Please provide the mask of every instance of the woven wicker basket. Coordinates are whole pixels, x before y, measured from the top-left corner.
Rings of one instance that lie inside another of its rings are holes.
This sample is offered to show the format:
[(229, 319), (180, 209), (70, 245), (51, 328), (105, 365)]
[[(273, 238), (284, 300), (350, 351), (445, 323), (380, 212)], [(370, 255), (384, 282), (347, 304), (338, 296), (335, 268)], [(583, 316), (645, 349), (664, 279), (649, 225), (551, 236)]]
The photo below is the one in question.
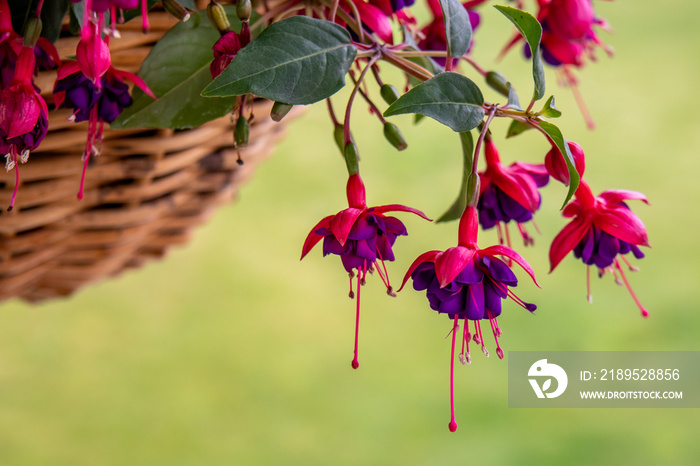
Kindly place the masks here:
[[(238, 165), (238, 153), (232, 146), (231, 122), (228, 117), (213, 121), (192, 130), (145, 130), (105, 131), (103, 153), (93, 158), (87, 173), (84, 200), (76, 199), (82, 166), (80, 155), (84, 147), (87, 125), (67, 122), (70, 111), (50, 111), (50, 132), (38, 150), (32, 153), (28, 163), (19, 166), (21, 183), (15, 210), (0, 213), (0, 301), (12, 297), (33, 301), (68, 295), (85, 285), (139, 266), (150, 259), (162, 257), (171, 245), (186, 243), (194, 227), (204, 222), (215, 207), (232, 199), (243, 182), (250, 177), (259, 162), (268, 156), (283, 133), (284, 126), (269, 119), (270, 102), (255, 102), (255, 118), (251, 126), (250, 145), (239, 153), (245, 164)], [(115, 67), (136, 72), (152, 46), (176, 21), (165, 13), (150, 14), (151, 31), (144, 35), (140, 30), (140, 24), (127, 24), (121, 29), (122, 39), (113, 41), (112, 58)], [(0, 172), (0, 205), (7, 207), (15, 184), (15, 174)], [(37, 81), (51, 109), (51, 90), (55, 72), (41, 74)], [(57, 47), (61, 56), (73, 55), (77, 38), (59, 39)]]

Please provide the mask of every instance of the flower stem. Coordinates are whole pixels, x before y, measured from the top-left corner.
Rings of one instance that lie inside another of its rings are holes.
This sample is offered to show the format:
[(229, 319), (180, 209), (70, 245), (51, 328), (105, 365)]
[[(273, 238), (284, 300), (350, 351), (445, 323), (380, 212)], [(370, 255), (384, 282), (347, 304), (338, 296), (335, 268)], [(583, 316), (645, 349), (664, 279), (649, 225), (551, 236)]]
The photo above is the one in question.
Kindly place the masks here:
[(456, 341), (456, 335), (458, 331), (459, 327), (458, 322), (458, 314), (455, 314), (454, 318), (454, 322), (452, 332), (451, 357), (450, 358), (450, 402), (451, 418), (450, 422), (448, 426), (451, 432), (455, 432), (457, 428), (457, 424), (455, 420), (454, 399), (454, 357)]

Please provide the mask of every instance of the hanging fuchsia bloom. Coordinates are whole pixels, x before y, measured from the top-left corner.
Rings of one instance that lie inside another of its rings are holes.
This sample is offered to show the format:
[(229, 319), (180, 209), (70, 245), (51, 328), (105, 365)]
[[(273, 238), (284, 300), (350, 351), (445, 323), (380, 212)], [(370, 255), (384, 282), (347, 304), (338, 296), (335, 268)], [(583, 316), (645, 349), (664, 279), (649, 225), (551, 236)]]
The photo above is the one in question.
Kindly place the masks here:
[[(489, 356), (485, 343), (480, 324), (482, 320), (488, 319), (497, 346), (496, 353), (501, 360), (505, 356), (497, 338), (503, 334), (496, 320), (502, 310), (501, 301), (509, 297), (521, 306), (531, 312), (536, 311), (536, 306), (521, 300), (508, 288), (517, 286), (518, 280), (511, 270), (498, 256), (505, 257), (521, 266), (537, 285), (533, 269), (520, 255), (508, 247), (497, 245), (481, 250), (476, 244), (478, 232), (477, 211), (475, 207), (467, 207), (460, 221), (459, 232), (459, 245), (443, 251), (430, 251), (423, 254), (414, 261), (405, 275), (401, 288), (405, 285), (409, 278), (413, 278), (413, 287), (418, 291), (426, 290), (427, 297), (431, 308), (439, 313), (447, 314), (453, 321), (450, 372), (450, 390), (451, 420), (449, 424), (450, 431), (454, 432), (457, 428), (454, 412), (454, 357), (457, 334), (459, 330), (458, 322), (462, 318), (464, 327), (461, 337), (463, 347), (458, 359), (464, 365), (472, 363), (469, 348), (469, 339), (480, 345), (485, 355)], [(474, 334), (470, 334), (469, 321), (473, 322)]]
[[(11, 20), (11, 15), (7, 0), (0, 0), (0, 89), (10, 86), (13, 80), (16, 63), (19, 55), (23, 48), (23, 38), (13, 30)], [(35, 54), (35, 65), (34, 74), (40, 70), (48, 70), (56, 68), (60, 62), (60, 58), (53, 44), (45, 38), (39, 37), (36, 44), (33, 49)]]
[(213, 80), (220, 75), (228, 66), (236, 55), (242, 48), (241, 41), (238, 34), (232, 31), (229, 31), (220, 37), (212, 48), (214, 55), (214, 59), (210, 66), (210, 72)]
[(323, 255), (334, 254), (340, 256), (342, 262), (351, 279), (350, 298), (355, 297), (352, 288), (352, 280), (356, 270), (357, 276), (357, 305), (354, 358), (352, 362), (352, 368), (358, 368), (358, 336), (360, 301), (360, 286), (364, 284), (367, 273), (376, 270), (386, 287), (388, 294), (394, 295), (384, 261), (394, 261), (394, 254), (392, 248), (397, 237), (407, 235), (407, 231), (403, 223), (394, 217), (384, 215), (385, 213), (397, 211), (413, 213), (429, 221), (423, 212), (403, 205), (396, 204), (373, 207), (367, 207), (364, 184), (358, 173), (349, 176), (346, 189), (349, 207), (333, 215), (323, 218), (311, 231), (304, 242), (301, 259), (305, 257), (317, 243), (323, 240)]
[[(447, 42), (445, 32), (445, 24), (439, 0), (428, 0), (428, 5), (434, 19), (426, 26), (421, 31), (424, 37), (418, 44), (421, 50), (447, 51)], [(462, 3), (468, 14), (472, 31), (476, 30), (480, 23), (480, 14), (472, 9), (486, 0), (473, 0)], [(444, 56), (432, 57), (439, 65), (444, 66), (446, 61)], [(473, 43), (473, 38), (470, 46), (470, 50)]]
[[(544, 61), (553, 66), (572, 65), (578, 67), (584, 66), (586, 58), (595, 61), (595, 47), (601, 47), (611, 56), (613, 51), (600, 40), (593, 29), (594, 25), (607, 30), (608, 24), (595, 16), (591, 0), (558, 0), (544, 1), (540, 0), (537, 18), (542, 25), (543, 31), (540, 44)], [(520, 34), (516, 34), (503, 51), (501, 55), (523, 39)], [(530, 47), (525, 43), (524, 48), (525, 55), (530, 58)]]
[[(549, 255), (552, 271), (572, 250), (575, 257), (580, 259), (589, 266), (597, 266), (601, 277), (607, 270), (617, 278), (618, 273), (644, 317), (648, 317), (648, 311), (642, 306), (630, 286), (619, 262), (621, 259), (631, 270), (635, 270), (623, 256), (631, 252), (638, 259), (645, 257), (639, 246), (649, 246), (646, 228), (639, 218), (632, 212), (624, 201), (629, 200), (640, 200), (648, 204), (646, 197), (639, 192), (623, 190), (611, 190), (601, 193), (598, 197), (594, 197), (587, 183), (582, 179), (575, 194), (576, 199), (564, 207), (563, 216), (574, 218), (553, 240)], [(590, 299), (590, 276), (587, 281), (588, 285), (588, 298)]]
[(33, 48), (25, 46), (20, 53), (15, 69), (14, 79), (10, 86), (0, 91), (0, 154), (5, 155), (7, 171), (15, 169), (15, 186), (8, 210), (12, 210), (14, 205), (19, 185), (19, 162), (25, 163), (31, 151), (37, 148), (46, 135), (48, 128), (48, 109), (44, 100), (38, 93), (32, 83), (32, 78), (35, 65), (35, 58)]
[(240, 34), (232, 31), (225, 32), (217, 41), (212, 48), (214, 55), (214, 59), (210, 66), (210, 71), (213, 80), (225, 70), (239, 51), (250, 43), (251, 39), (251, 34), (248, 22), (242, 22)]
[(59, 68), (57, 79), (54, 89), (54, 101), (57, 107), (71, 108), (73, 112), (71, 119), (77, 122), (89, 120), (88, 134), (85, 150), (83, 155), (84, 163), (78, 198), (82, 200), (85, 176), (90, 155), (98, 155), (101, 149), (104, 122), (110, 123), (116, 119), (123, 109), (131, 105), (132, 101), (129, 91), (129, 87), (124, 81), (129, 80), (151, 97), (156, 98), (144, 81), (139, 77), (131, 73), (116, 69), (110, 66), (96, 83), (87, 77), (78, 63), (74, 61), (67, 61)]
[[(530, 244), (534, 241), (522, 224), (533, 219), (533, 213), (540, 208), (541, 198), (538, 188), (545, 186), (549, 182), (549, 177), (546, 167), (541, 164), (537, 165), (517, 162), (507, 167), (501, 163), (495, 143), (487, 137), (484, 142), (484, 150), (486, 165), (486, 170), (480, 173), (481, 187), (479, 200), (477, 207), (479, 214), (479, 222), (484, 229), (498, 227), (499, 235), (502, 242), (501, 224), (505, 225), (512, 220), (516, 223), (526, 245)], [(510, 247), (507, 225), (505, 230)]]

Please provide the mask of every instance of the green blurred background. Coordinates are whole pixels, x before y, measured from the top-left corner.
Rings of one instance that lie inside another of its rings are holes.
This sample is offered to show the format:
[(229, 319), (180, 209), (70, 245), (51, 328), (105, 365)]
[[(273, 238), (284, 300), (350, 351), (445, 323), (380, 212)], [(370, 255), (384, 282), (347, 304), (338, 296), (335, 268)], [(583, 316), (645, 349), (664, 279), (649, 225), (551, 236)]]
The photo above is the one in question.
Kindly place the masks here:
[[(344, 166), (333, 143), (324, 107), (319, 105), (292, 126), (286, 141), (243, 190), (238, 203), (221, 209), (188, 246), (176, 250), (164, 261), (85, 290), (73, 298), (32, 306), (12, 300), (0, 308), (0, 465), (254, 465), (277, 464), (332, 465), (377, 464), (692, 464), (700, 455), (696, 409), (508, 409), (507, 404), (507, 362), (474, 353), (473, 365), (456, 370), (457, 433), (448, 432), (449, 321), (430, 310), (424, 294), (407, 290), (394, 300), (386, 296), (376, 276), (364, 287), (359, 371), (351, 371), (354, 303), (347, 299), (347, 278), (336, 257), (322, 259), (319, 248), (300, 264), (298, 258), (304, 237), (317, 220), (344, 207)], [(609, 278), (593, 280), (594, 304), (585, 300), (585, 267), (569, 256), (551, 276), (546, 273), (548, 244), (566, 222), (557, 213), (565, 191), (557, 184), (545, 188), (536, 247), (521, 251), (537, 271), (542, 290), (537, 289), (520, 273), (519, 296), (540, 306), (534, 316), (508, 302), (500, 320), (504, 350), (698, 350), (697, 200), (699, 79), (700, 5), (690, 0), (660, 2), (595, 2), (599, 15), (610, 20), (615, 33), (600, 36), (617, 50), (614, 60), (599, 52), (600, 60), (579, 73), (582, 92), (599, 127), (588, 132), (568, 89), (557, 87), (555, 73), (548, 71), (548, 93), (554, 93), (565, 117), (559, 122), (567, 138), (579, 142), (587, 153), (587, 178), (595, 192), (613, 188), (645, 191), (653, 206), (633, 202), (632, 208), (646, 224), (653, 247), (630, 280), (652, 315), (644, 321), (627, 293)], [(358, 105), (354, 117), (370, 204), (405, 203), (438, 217), (456, 197), (460, 174), (458, 137), (430, 120), (413, 129), (410, 119), (398, 119), (410, 148), (398, 154), (383, 139), (380, 126)], [(456, 224), (435, 225), (402, 214), (411, 237), (398, 240), (390, 273), (396, 284), (418, 253), (455, 245)], [(476, 39), (475, 57), (488, 68), (506, 40), (507, 20), (486, 7)], [(540, 161), (548, 145), (534, 133), (504, 142), (505, 122), (496, 121), (493, 128), (504, 160)], [(524, 101), (530, 93), (529, 64), (515, 51), (496, 67), (512, 78)], [(494, 242), (494, 236), (482, 233), (481, 246)]]

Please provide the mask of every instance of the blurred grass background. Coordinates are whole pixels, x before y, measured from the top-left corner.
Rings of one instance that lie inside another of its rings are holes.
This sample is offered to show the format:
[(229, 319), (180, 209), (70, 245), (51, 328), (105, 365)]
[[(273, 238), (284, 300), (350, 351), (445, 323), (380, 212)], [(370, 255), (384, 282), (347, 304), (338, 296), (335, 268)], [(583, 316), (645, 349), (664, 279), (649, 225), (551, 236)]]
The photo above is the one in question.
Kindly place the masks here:
[[(456, 370), (457, 434), (448, 433), (449, 321), (430, 310), (424, 294), (406, 290), (396, 299), (387, 298), (376, 276), (364, 287), (359, 371), (351, 370), (354, 311), (347, 294), (347, 278), (336, 258), (322, 258), (318, 249), (300, 264), (298, 258), (304, 237), (319, 218), (344, 208), (344, 166), (336, 150), (323, 106), (317, 106), (292, 126), (287, 140), (244, 190), (238, 203), (222, 209), (188, 246), (175, 251), (164, 261), (90, 288), (69, 299), (30, 306), (13, 300), (0, 307), (0, 465), (284, 465), (511, 464), (692, 464), (699, 456), (697, 409), (649, 409), (527, 410), (507, 409), (507, 362), (474, 353), (473, 365)], [(552, 276), (546, 273), (548, 244), (565, 223), (557, 211), (565, 190), (554, 183), (545, 189), (542, 210), (536, 217), (542, 234), (534, 248), (521, 251), (538, 272), (539, 291), (520, 273), (519, 296), (540, 306), (535, 316), (508, 302), (500, 320), (504, 350), (698, 350), (697, 185), (700, 64), (698, 58), (700, 5), (688, 0), (660, 2), (595, 2), (597, 11), (613, 25), (615, 33), (599, 35), (617, 51), (614, 60), (599, 52), (600, 61), (580, 72), (582, 92), (599, 127), (588, 132), (568, 89), (560, 88), (549, 69), (548, 93), (554, 93), (565, 117), (558, 122), (567, 138), (580, 142), (587, 155), (586, 176), (595, 192), (615, 188), (645, 191), (653, 206), (633, 202), (632, 208), (646, 224), (653, 247), (630, 280), (652, 316), (644, 321), (624, 288), (616, 287), (610, 278), (593, 280), (594, 304), (585, 300), (585, 268), (569, 256)], [(458, 190), (460, 153), (457, 136), (427, 119), (414, 129), (409, 119), (397, 119), (409, 143), (409, 149), (397, 154), (383, 139), (380, 126), (358, 105), (354, 116), (369, 204), (406, 203), (436, 218), (451, 204)], [(492, 56), (505, 42), (506, 19), (485, 8), (474, 52), (480, 63), (500, 69), (513, 80), (524, 102), (530, 94), (529, 65), (516, 50), (496, 67)], [(402, 214), (411, 237), (399, 240), (390, 273), (395, 284), (418, 253), (455, 244), (456, 224), (436, 225)], [(507, 123), (496, 121), (493, 128), (504, 160), (540, 161), (548, 145), (534, 133), (503, 142)], [(481, 234), (482, 247), (494, 241), (493, 235)]]

